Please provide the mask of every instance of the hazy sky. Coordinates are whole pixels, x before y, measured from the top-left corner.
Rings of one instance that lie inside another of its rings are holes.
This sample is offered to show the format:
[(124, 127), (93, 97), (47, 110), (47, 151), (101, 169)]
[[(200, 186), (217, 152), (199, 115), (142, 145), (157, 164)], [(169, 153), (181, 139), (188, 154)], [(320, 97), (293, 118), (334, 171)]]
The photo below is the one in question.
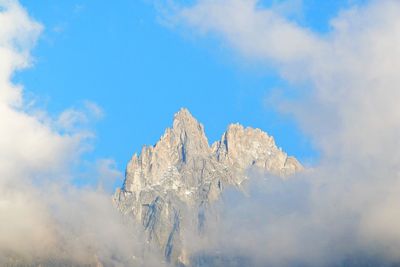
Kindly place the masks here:
[[(121, 0), (116, 2), (87, 0), (76, 1), (22, 0), (22, 4), (33, 18), (41, 23), (44, 29), (32, 53), (34, 59), (32, 67), (16, 74), (14, 80), (24, 85), (26, 98), (34, 100), (36, 105), (43, 107), (55, 116), (70, 107), (81, 108), (89, 101), (96, 104), (102, 110), (102, 117), (91, 124), (96, 136), (91, 152), (86, 154), (85, 159), (110, 158), (116, 161), (118, 170), (123, 171), (126, 163), (134, 152), (140, 151), (142, 145), (155, 143), (172, 120), (173, 114), (181, 107), (187, 107), (204, 124), (210, 142), (217, 140), (230, 122), (239, 122), (247, 126), (258, 127), (273, 135), (284, 150), (306, 163), (315, 161), (316, 154), (306, 136), (301, 133), (291, 118), (276, 114), (266, 98), (281, 88), (290, 88), (289, 84), (281, 79), (273, 70), (261, 62), (247, 61), (213, 36), (200, 36), (189, 29), (171, 24), (163, 15), (164, 1)], [(342, 9), (356, 2), (347, 0), (317, 1), (313, 0), (295, 1), (261, 1), (260, 5), (271, 6), (308, 28), (324, 33), (330, 29), (329, 21)]]

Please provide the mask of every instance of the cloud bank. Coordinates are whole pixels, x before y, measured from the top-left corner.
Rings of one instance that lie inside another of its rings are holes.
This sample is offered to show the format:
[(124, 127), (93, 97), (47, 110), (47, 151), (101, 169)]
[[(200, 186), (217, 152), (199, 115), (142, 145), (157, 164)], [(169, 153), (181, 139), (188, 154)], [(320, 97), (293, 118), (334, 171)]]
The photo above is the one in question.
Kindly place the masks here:
[(340, 11), (330, 22), (330, 30), (325, 33), (319, 33), (298, 24), (273, 9), (261, 5), (259, 0), (199, 0), (189, 6), (179, 6), (176, 2), (169, 16), (173, 18), (173, 22), (196, 31), (202, 35), (213, 34), (242, 56), (244, 60), (262, 62), (276, 70), (297, 92), (298, 97), (289, 99), (283, 97), (272, 101), (281, 112), (292, 115), (304, 131), (321, 151), (320, 163), (312, 169), (288, 181), (282, 182), (270, 177), (264, 182), (264, 175), (255, 175), (254, 182), (258, 186), (249, 186), (255, 197), (228, 197), (223, 209), (223, 223), (216, 227), (214, 249), (227, 247), (239, 253), (247, 253), (262, 266), (340, 266), (344, 265), (365, 266), (399, 262), (400, 240), (400, 134), (400, 74), (400, 1), (371, 1)]
[(161, 266), (156, 257), (143, 263), (132, 256), (149, 253), (150, 249), (142, 250), (141, 231), (131, 224), (124, 221), (112, 205), (111, 196), (102, 189), (106, 185), (119, 174), (113, 167), (113, 162), (104, 158), (97, 161), (98, 179), (102, 184), (98, 188), (76, 188), (70, 180), (74, 179), (72, 170), (81, 155), (87, 148), (93, 135), (86, 127), (92, 117), (101, 116), (101, 110), (92, 103), (85, 103), (85, 110), (69, 109), (55, 117), (27, 102), (24, 98), (22, 85), (14, 84), (12, 79), (15, 72), (31, 66), (33, 61), (30, 53), (43, 30), (43, 26), (31, 18), (26, 11), (16, 0), (0, 0), (0, 190), (0, 266), (35, 266), (41, 264), (45, 266), (71, 266), (103, 264), (107, 266), (125, 266), (129, 264), (144, 266)]

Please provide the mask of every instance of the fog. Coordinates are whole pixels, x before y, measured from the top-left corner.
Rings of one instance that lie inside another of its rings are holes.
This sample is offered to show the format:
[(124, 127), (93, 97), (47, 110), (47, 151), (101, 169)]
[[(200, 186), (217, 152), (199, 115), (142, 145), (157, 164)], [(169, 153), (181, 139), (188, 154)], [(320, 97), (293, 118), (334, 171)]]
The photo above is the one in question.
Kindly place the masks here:
[[(322, 33), (314, 32), (287, 18), (273, 6), (264, 8), (256, 0), (200, 0), (190, 6), (175, 5), (171, 12), (172, 22), (181, 29), (196, 29), (200, 38), (204, 35), (211, 34), (232, 48), (231, 52), (237, 54), (242, 61), (262, 63), (277, 70), (280, 77), (288, 83), (290, 89), (281, 88), (281, 98), (273, 94), (265, 101), (275, 106), (276, 110), (293, 117), (300, 128), (311, 140), (321, 155), (317, 165), (287, 180), (281, 180), (264, 174), (252, 173), (247, 198), (240, 193), (230, 193), (223, 198), (221, 223), (211, 227), (217, 229), (210, 236), (215, 249), (220, 248), (246, 255), (262, 266), (375, 266), (399, 262), (400, 240), (400, 182), (400, 159), (399, 155), (400, 111), (398, 103), (400, 96), (400, 49), (400, 1), (368, 1), (341, 11), (330, 22), (329, 31)], [(285, 90), (296, 90), (297, 97), (285, 98)]]

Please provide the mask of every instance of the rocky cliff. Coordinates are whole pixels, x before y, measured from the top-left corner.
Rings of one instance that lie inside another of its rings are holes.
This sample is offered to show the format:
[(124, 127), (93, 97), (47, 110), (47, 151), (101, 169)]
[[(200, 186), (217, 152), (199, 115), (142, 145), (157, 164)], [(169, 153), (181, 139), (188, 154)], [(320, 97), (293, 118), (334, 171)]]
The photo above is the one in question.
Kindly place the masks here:
[(207, 220), (206, 212), (210, 205), (217, 200), (226, 186), (240, 186), (247, 179), (246, 170), (252, 166), (282, 177), (286, 177), (302, 169), (300, 163), (294, 158), (289, 156), (275, 145), (274, 138), (259, 129), (245, 128), (238, 124), (230, 125), (220, 140), (210, 146), (204, 131), (204, 127), (193, 117), (187, 109), (181, 109), (174, 117), (172, 128), (167, 129), (159, 141), (153, 146), (144, 146), (139, 156), (135, 154), (128, 164), (126, 171), (126, 177), (123, 187), (116, 192), (114, 200), (120, 211), (140, 222), (146, 230), (148, 237), (148, 242), (157, 244), (163, 251), (166, 261), (178, 262), (182, 264), (188, 264), (189, 260), (181, 235), (183, 227), (201, 233)]

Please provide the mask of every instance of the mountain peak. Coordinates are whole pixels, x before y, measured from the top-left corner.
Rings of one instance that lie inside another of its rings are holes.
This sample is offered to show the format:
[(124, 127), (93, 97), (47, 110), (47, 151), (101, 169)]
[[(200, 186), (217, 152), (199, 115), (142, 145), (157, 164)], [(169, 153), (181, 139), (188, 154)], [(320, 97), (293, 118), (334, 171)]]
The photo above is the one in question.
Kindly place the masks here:
[(193, 116), (189, 111), (189, 110), (185, 108), (181, 108), (174, 116), (173, 125), (172, 129), (179, 132), (189, 132), (204, 135), (203, 130), (204, 132), (203, 127)]
[[(182, 258), (185, 254), (179, 229), (192, 226), (193, 222), (200, 232), (206, 221), (205, 210), (221, 196), (225, 186), (236, 186), (241, 187), (242, 182), (248, 179), (245, 172), (249, 168), (258, 168), (264, 171), (283, 177), (298, 172), (302, 168), (295, 158), (290, 157), (277, 147), (272, 137), (260, 129), (246, 128), (239, 124), (231, 124), (220, 140), (216, 142), (210, 147), (202, 125), (192, 115), (186, 108), (182, 108), (174, 115), (173, 126), (167, 129), (159, 141), (153, 146), (144, 147), (139, 157), (134, 156), (127, 166), (124, 187), (116, 193), (115, 200), (119, 208), (123, 213), (133, 215), (137, 221), (141, 221), (148, 235), (149, 242), (153, 241), (163, 248), (167, 260), (172, 259), (177, 260)], [(188, 210), (192, 210), (198, 216), (182, 219), (190, 214), (184, 213)]]
[(195, 121), (195, 119), (188, 109), (183, 107), (178, 111), (178, 112), (174, 114), (174, 119), (183, 120), (190, 120), (194, 119)]

